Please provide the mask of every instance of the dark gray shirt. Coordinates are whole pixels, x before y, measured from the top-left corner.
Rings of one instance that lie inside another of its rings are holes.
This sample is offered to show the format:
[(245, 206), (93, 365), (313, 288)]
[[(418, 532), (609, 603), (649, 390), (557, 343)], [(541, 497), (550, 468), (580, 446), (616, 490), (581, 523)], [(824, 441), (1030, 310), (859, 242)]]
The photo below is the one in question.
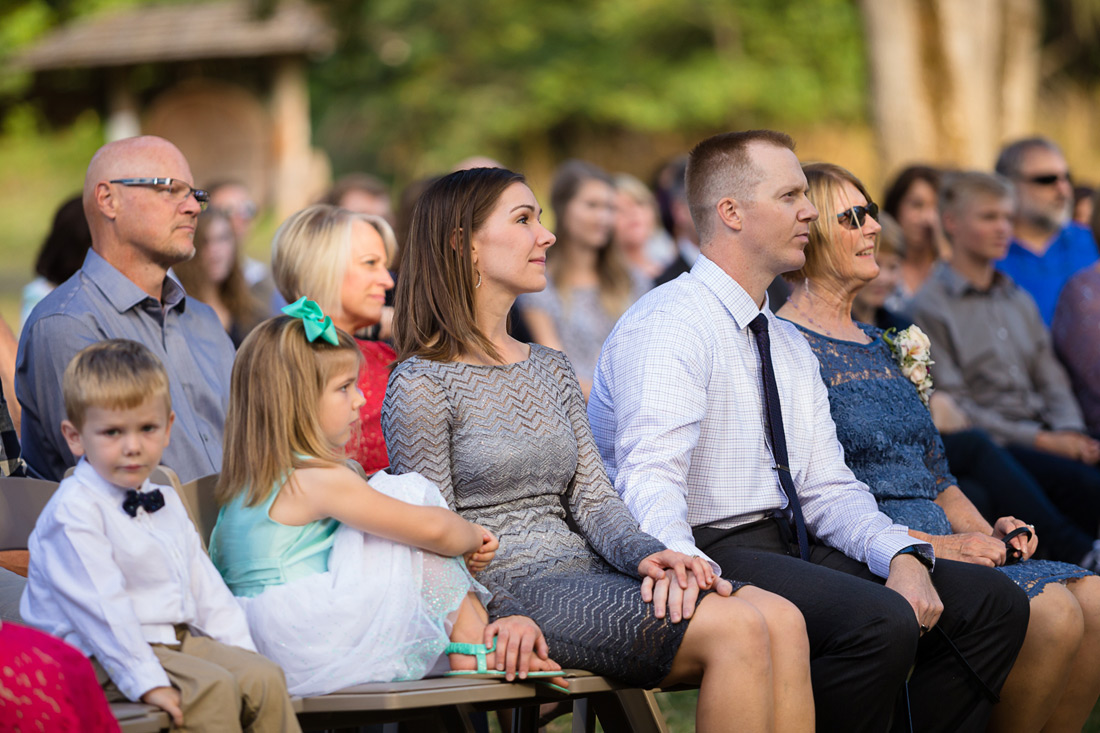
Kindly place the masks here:
[(1002, 272), (996, 272), (989, 290), (979, 290), (946, 263), (940, 263), (913, 301), (913, 316), (931, 339), (934, 387), (951, 395), (976, 426), (984, 428), (1001, 442), (1031, 445), (1040, 429), (1084, 431), (1082, 414), (1072, 392), (1067, 375), (1054, 354), (1051, 339), (1033, 299)]
[(221, 471), (222, 443), (234, 348), (215, 313), (209, 306), (187, 297), (181, 286), (168, 276), (162, 285), (162, 302), (151, 297), (94, 251), (89, 250), (81, 270), (38, 303), (23, 329), (19, 343), (16, 370), (16, 394), (23, 408), (22, 433), (24, 457), (33, 475), (58, 482), (75, 461), (61, 433), (59, 424), (66, 417), (61, 386), (65, 367), (76, 353), (92, 343), (111, 338), (123, 338), (143, 343), (163, 362), (169, 376), (172, 405), (176, 415), (170, 443), (161, 462), (175, 470), (184, 482)]

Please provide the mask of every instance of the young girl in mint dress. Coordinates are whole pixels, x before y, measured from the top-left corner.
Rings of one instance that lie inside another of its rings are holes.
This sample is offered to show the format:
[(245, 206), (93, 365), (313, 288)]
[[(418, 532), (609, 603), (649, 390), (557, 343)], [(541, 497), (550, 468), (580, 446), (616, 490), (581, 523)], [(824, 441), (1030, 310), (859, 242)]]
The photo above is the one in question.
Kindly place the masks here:
[[(436, 487), (417, 473), (396, 477), (380, 472), (367, 481), (345, 464), (344, 449), (364, 399), (356, 387), (361, 354), (350, 336), (336, 329), (315, 304), (304, 298), (283, 310), (289, 314), (262, 323), (243, 343), (233, 368), (223, 470), (215, 493), (223, 506), (211, 540), (212, 559), (243, 607), (259, 651), (283, 666), (292, 695), (319, 695), (364, 682), (414, 679), (448, 670), (446, 655), (457, 672), (494, 672), (493, 635), (484, 607), (489, 593), (469, 574), (488, 565), (497, 543), (490, 533), (447, 509)], [(550, 661), (536, 657), (528, 663), (533, 671), (557, 669)]]

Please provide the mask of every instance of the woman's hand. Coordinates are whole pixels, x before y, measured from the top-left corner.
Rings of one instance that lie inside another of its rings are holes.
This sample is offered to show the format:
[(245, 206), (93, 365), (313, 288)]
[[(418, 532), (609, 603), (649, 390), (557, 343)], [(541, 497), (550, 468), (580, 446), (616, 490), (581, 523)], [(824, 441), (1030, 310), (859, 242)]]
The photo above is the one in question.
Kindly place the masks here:
[(483, 527), (475, 524), (482, 533), (482, 543), (480, 547), (473, 552), (464, 556), (467, 567), (472, 574), (480, 572), (487, 568), (493, 559), (496, 551), (499, 547), (499, 542), (495, 536)]
[(989, 535), (975, 532), (937, 536), (931, 539), (936, 557), (992, 567), (1004, 565), (1006, 558), (1006, 548), (1003, 541)]
[(694, 612), (700, 590), (715, 589), (720, 595), (727, 596), (732, 593), (732, 584), (716, 576), (709, 563), (697, 556), (691, 556), (670, 550), (665, 550), (646, 557), (639, 563), (638, 570), (643, 577), (641, 589), (643, 602), (654, 602), (654, 615), (658, 618), (664, 618), (667, 607), (671, 619), (674, 623), (691, 617)]
[(530, 669), (530, 658), (533, 651), (540, 659), (549, 660), (549, 649), (543, 633), (536, 623), (528, 617), (515, 615), (500, 618), (486, 626), (484, 632), (484, 642), (487, 648), (491, 646), (495, 636), (497, 641), (495, 660), (497, 670), (506, 671), (506, 680), (513, 681), (518, 673), (522, 678)]
[(1037, 549), (1038, 538), (1034, 526), (1010, 516), (998, 518), (994, 526), (993, 537), (1002, 539), (1017, 528), (1026, 527), (1031, 531), (1031, 537), (1027, 540), (1026, 535), (1016, 536), (1010, 543), (1022, 553), (1020, 561), (1026, 560), (1033, 556)]

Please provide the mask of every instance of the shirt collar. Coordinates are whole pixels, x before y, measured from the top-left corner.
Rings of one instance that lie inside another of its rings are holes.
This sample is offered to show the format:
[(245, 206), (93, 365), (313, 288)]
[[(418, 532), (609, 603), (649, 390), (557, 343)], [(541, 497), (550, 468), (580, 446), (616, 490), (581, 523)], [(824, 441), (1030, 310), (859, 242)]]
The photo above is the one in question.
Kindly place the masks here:
[(967, 279), (959, 273), (946, 262), (939, 262), (937, 266), (936, 276), (950, 295), (958, 297), (968, 294), (995, 294), (1008, 288), (1012, 281), (1003, 273), (995, 269), (990, 287), (984, 290), (977, 288)]
[[(98, 287), (108, 301), (121, 313), (128, 311), (146, 300), (155, 300), (92, 249), (89, 249), (81, 270), (87, 278)], [(169, 310), (178, 307), (181, 312), (185, 309), (186, 294), (182, 287), (173, 278), (166, 276), (162, 285), (162, 300), (158, 305), (162, 304)]]
[(742, 286), (731, 277), (715, 263), (707, 258), (704, 254), (700, 254), (691, 270), (691, 274), (702, 282), (724, 306), (734, 320), (739, 330), (745, 329), (753, 319), (763, 312), (770, 321), (773, 317), (770, 311), (768, 298), (766, 294), (764, 308), (760, 308)]
[[(76, 465), (73, 476), (85, 487), (112, 501), (124, 499), (128, 489), (115, 485), (100, 476), (86, 459), (82, 457)], [(138, 490), (142, 492), (147, 491), (151, 488), (150, 478), (146, 479)]]

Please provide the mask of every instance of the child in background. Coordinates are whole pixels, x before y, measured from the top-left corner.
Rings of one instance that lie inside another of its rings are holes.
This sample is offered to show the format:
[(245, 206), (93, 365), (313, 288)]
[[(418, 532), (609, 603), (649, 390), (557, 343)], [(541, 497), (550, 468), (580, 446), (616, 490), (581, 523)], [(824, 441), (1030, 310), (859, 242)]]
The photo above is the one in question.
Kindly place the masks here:
[(44, 509), (29, 540), (30, 566), (20, 611), (26, 622), (65, 640), (93, 659), (108, 699), (140, 701), (160, 707), (170, 715), (175, 726), (195, 730), (300, 731), (289, 700), (282, 672), (275, 664), (257, 654), (243, 614), (203, 550), (201, 541), (179, 497), (170, 486), (154, 486), (148, 481), (168, 444), (173, 418), (166, 369), (146, 347), (128, 340), (105, 340), (81, 350), (65, 370), (63, 388), (67, 417), (60, 428), (71, 450), (80, 460), (73, 475), (63, 481)]
[[(469, 575), (488, 565), (497, 546), (491, 534), (448, 510), (436, 487), (416, 473), (397, 477), (378, 472), (369, 483), (345, 465), (344, 449), (364, 399), (356, 386), (361, 355), (353, 339), (333, 325), (316, 304), (303, 298), (283, 310), (286, 314), (259, 325), (240, 347), (232, 374), (223, 469), (216, 491), (222, 507), (211, 541), (212, 558), (241, 603), (261, 652), (283, 665), (293, 695), (318, 695), (365, 682), (416, 679), (447, 668), (447, 653), (454, 673), (505, 675), (503, 654), (494, 654), (496, 625), (490, 624), (483, 604), (489, 593)], [(542, 649), (523, 660), (530, 676), (555, 677), (559, 668)]]

